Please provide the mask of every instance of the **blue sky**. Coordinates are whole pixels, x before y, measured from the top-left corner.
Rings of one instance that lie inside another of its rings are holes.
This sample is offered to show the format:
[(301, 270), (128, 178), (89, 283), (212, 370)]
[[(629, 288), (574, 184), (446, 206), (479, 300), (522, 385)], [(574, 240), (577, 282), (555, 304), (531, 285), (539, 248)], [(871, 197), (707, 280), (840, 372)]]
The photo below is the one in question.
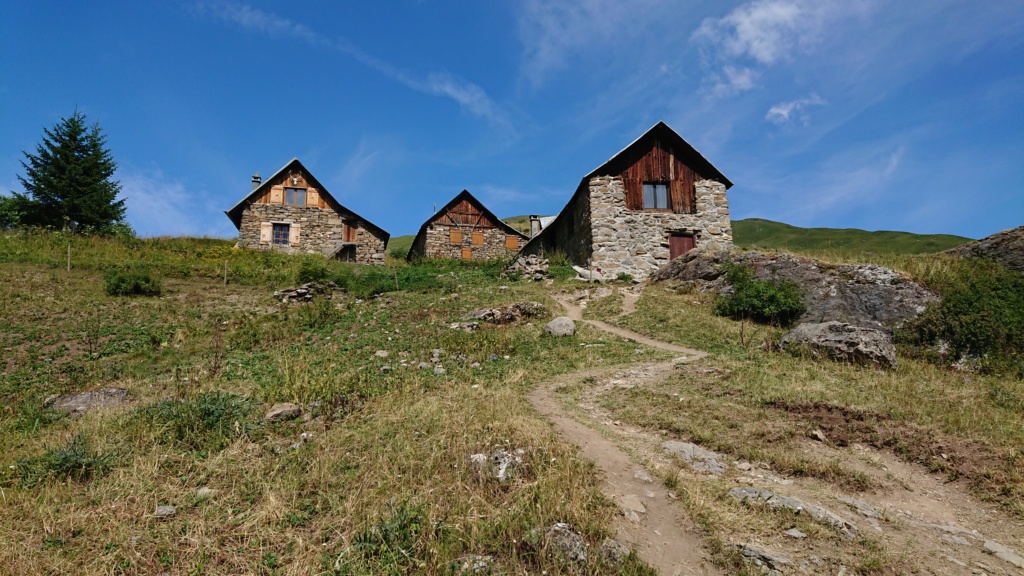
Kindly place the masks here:
[(33, 2), (2, 2), (0, 14), (0, 191), (20, 190), (22, 150), (34, 150), (44, 130), (78, 109), (102, 126), (118, 165), (130, 223), (141, 235), (235, 235), (235, 229), (223, 213), (247, 193), (253, 171), (267, 176), (297, 156), (341, 203), (395, 235), (410, 234), (441, 204), (466, 188), (500, 216), (558, 213), (583, 176), (661, 119), (674, 128), (736, 184), (729, 192), (733, 218), (761, 217), (797, 225), (958, 234), (975, 238), (1024, 224), (1024, 1), (906, 0), (700, 2), (681, 0), (582, 1), (234, 2)]

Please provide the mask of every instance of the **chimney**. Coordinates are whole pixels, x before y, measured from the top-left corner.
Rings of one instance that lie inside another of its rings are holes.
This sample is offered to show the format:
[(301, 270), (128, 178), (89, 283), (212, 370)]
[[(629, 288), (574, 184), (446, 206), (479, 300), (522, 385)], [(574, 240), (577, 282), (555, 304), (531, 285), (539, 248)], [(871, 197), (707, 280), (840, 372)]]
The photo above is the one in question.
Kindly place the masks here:
[(262, 181), (260, 176), (257, 171), (252, 177), (252, 190), (254, 191), (258, 188), (260, 187)]
[(530, 215), (530, 237), (536, 236), (541, 230), (541, 226), (540, 219), (539, 215)]

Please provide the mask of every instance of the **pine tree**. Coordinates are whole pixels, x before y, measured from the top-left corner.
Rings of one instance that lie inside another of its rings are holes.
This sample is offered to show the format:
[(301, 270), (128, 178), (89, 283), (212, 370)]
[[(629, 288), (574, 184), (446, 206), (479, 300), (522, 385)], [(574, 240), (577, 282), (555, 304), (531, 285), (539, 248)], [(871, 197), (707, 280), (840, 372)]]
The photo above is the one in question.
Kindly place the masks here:
[(116, 199), (121, 187), (119, 182), (111, 179), (116, 169), (116, 164), (109, 150), (104, 147), (106, 139), (97, 123), (87, 128), (85, 115), (76, 110), (70, 118), (64, 118), (50, 130), (44, 129), (45, 135), (35, 154), (24, 152), (27, 162), (21, 162), (27, 176), (17, 176), (26, 194), (14, 192), (12, 197), (3, 200), (7, 214), (0, 214), (20, 225), (38, 226), (81, 233), (91, 232), (106, 233), (114, 231), (116, 226), (124, 223), (124, 200)]

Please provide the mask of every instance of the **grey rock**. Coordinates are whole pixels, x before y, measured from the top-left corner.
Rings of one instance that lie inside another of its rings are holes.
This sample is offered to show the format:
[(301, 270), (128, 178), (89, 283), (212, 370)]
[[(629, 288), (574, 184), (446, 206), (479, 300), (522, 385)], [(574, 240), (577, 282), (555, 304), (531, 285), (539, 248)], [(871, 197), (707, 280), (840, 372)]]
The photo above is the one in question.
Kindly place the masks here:
[(490, 456), (480, 453), (470, 455), (469, 460), (477, 469), (499, 482), (504, 483), (513, 477), (514, 470), (523, 464), (523, 459), (526, 453), (524, 449), (520, 448), (510, 451), (503, 448), (497, 448)]
[(492, 575), (501, 573), (499, 567), (492, 556), (474, 554), (461, 557), (457, 560), (460, 564), (459, 575)]
[(806, 514), (816, 521), (830, 526), (838, 531), (844, 536), (851, 539), (856, 537), (857, 529), (853, 524), (834, 513), (828, 510), (812, 504), (807, 503), (791, 497), (783, 496), (767, 490), (750, 487), (738, 487), (730, 490), (729, 495), (742, 502), (760, 502), (771, 508), (787, 509), (799, 514)]
[(544, 329), (546, 333), (555, 336), (570, 336), (575, 335), (576, 329), (575, 323), (568, 317), (563, 316), (556, 318), (547, 324), (546, 324)]
[(129, 394), (126, 389), (111, 387), (106, 387), (67, 396), (50, 396), (45, 403), (56, 409), (71, 415), (80, 415), (97, 408), (113, 407), (127, 402)]
[(726, 471), (726, 467), (721, 461), (722, 456), (720, 454), (710, 451), (691, 443), (676, 441), (667, 441), (662, 444), (662, 447), (665, 452), (676, 456), (688, 463), (692, 469), (702, 472), (707, 472), (716, 475), (720, 475)]
[(582, 537), (567, 524), (563, 523), (556, 523), (544, 530), (535, 529), (529, 533), (529, 540), (538, 541), (543, 552), (564, 563), (570, 563), (585, 562), (587, 558), (586, 544)]
[(425, 362), (420, 362), (417, 366), (418, 369), (422, 370), (431, 368), (432, 364)]
[(655, 281), (669, 281), (701, 291), (721, 292), (728, 293), (732, 289), (725, 281), (725, 263), (732, 262), (750, 267), (759, 279), (777, 278), (792, 281), (801, 286), (806, 311), (798, 321), (816, 323), (835, 321), (876, 329), (890, 329), (899, 326), (924, 311), (928, 305), (938, 301), (938, 297), (914, 282), (903, 279), (899, 274), (887, 268), (873, 265), (853, 265), (831, 266), (812, 259), (753, 251), (736, 254), (696, 249), (674, 260), (657, 271), (652, 277)]
[(630, 552), (629, 547), (614, 539), (610, 538), (606, 538), (602, 543), (599, 551), (601, 560), (606, 564), (616, 565), (629, 556)]
[(761, 567), (765, 567), (771, 570), (780, 571), (786, 567), (791, 566), (792, 562), (789, 557), (781, 553), (773, 552), (751, 544), (745, 544), (741, 545), (736, 545), (745, 562)]
[(838, 500), (854, 509), (857, 512), (863, 516), (876, 519), (881, 518), (881, 514), (873, 507), (869, 504), (851, 497), (840, 497)]
[(294, 403), (279, 403), (273, 405), (268, 411), (265, 416), (265, 421), (270, 422), (276, 422), (298, 418), (302, 413), (302, 408)]
[(646, 508), (645, 506), (638, 496), (632, 494), (621, 496), (618, 500), (620, 507), (623, 511), (631, 511), (639, 514), (646, 513)]
[(803, 539), (807, 538), (807, 534), (795, 528), (793, 528), (784, 532), (785, 535), (796, 539)]
[(219, 492), (218, 490), (208, 487), (200, 487), (196, 493), (196, 497), (200, 499), (208, 499), (216, 496)]
[(158, 519), (168, 519), (172, 517), (176, 514), (176, 507), (169, 505), (162, 505), (156, 507), (154, 515)]
[(821, 323), (802, 323), (782, 337), (781, 345), (787, 350), (796, 353), (806, 353), (816, 357), (825, 357), (830, 359), (864, 365), (875, 365), (885, 368), (894, 369), (897, 365), (895, 348), (889, 335), (879, 330), (854, 326), (836, 321)]
[(507, 324), (518, 321), (523, 318), (531, 318), (544, 316), (547, 313), (545, 307), (541, 303), (530, 301), (512, 304), (508, 306), (496, 308), (482, 308), (474, 310), (463, 317), (463, 321), (474, 320), (478, 320), (498, 324)]
[(446, 369), (442, 366), (436, 366), (433, 371), (434, 376), (435, 375), (442, 375), (446, 374)]
[(480, 326), (478, 322), (472, 321), (467, 322), (458, 322), (450, 324), (449, 327), (456, 330), (467, 332), (474, 332), (479, 330)]
[(991, 540), (986, 540), (983, 546), (986, 552), (990, 553), (999, 558), (1019, 568), (1024, 569), (1024, 557), (1020, 556), (1016, 551)]
[(601, 273), (596, 270), (592, 270), (579, 266), (573, 265), (572, 268), (577, 274), (576, 280), (579, 280), (589, 282), (602, 282), (607, 279)]
[(390, 353), (386, 350), (377, 350), (375, 353), (375, 357), (382, 358), (388, 357)]
[(977, 241), (949, 250), (949, 253), (956, 254), (966, 258), (983, 258), (995, 261), (1009, 270), (1024, 273), (1024, 226), (1002, 231)]
[(634, 478), (643, 482), (648, 483), (653, 483), (654, 481), (650, 474), (646, 471), (642, 469), (638, 469), (634, 471)]

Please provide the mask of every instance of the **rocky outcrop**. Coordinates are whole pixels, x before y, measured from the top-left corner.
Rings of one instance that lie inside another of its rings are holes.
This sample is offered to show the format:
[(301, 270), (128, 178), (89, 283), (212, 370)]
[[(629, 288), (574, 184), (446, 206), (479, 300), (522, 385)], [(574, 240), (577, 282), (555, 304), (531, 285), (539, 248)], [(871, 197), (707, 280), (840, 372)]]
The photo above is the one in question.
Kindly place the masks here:
[(1015, 272), (1024, 273), (1024, 226), (1002, 231), (977, 241), (966, 244), (952, 249), (946, 252), (968, 258), (984, 258), (992, 260), (1006, 268)]
[(296, 287), (283, 289), (273, 293), (273, 297), (280, 300), (283, 303), (296, 302), (310, 302), (317, 294), (324, 294), (330, 291), (339, 290), (340, 288), (337, 284), (331, 281), (325, 282), (309, 282)]
[(549, 262), (547, 258), (542, 258), (536, 254), (517, 257), (506, 269), (503, 274), (506, 275), (517, 275), (535, 281), (543, 280), (547, 276), (549, 268)]
[(752, 251), (738, 254), (724, 252), (693, 251), (673, 261), (653, 275), (652, 279), (703, 291), (727, 292), (730, 288), (725, 279), (725, 263), (730, 262), (750, 267), (759, 279), (777, 278), (793, 281), (801, 287), (806, 311), (798, 321), (819, 323), (833, 321), (879, 330), (889, 330), (920, 314), (930, 304), (938, 301), (938, 297), (918, 284), (908, 280), (889, 268), (867, 264), (845, 265), (830, 265), (813, 259), (781, 254), (771, 254)]
[(783, 348), (794, 353), (806, 353), (816, 357), (824, 357), (834, 360), (864, 365), (876, 365), (884, 368), (895, 369), (897, 365), (895, 348), (889, 335), (882, 331), (833, 321), (822, 323), (802, 323), (783, 337), (781, 343)]
[(66, 396), (54, 395), (44, 400), (44, 405), (51, 407), (73, 416), (77, 416), (98, 408), (106, 408), (120, 405), (128, 402), (129, 394), (126, 389), (111, 387), (105, 387), (94, 390)]
[(469, 313), (462, 318), (463, 321), (469, 321), (476, 320), (499, 324), (509, 324), (524, 318), (533, 318), (542, 316), (546, 314), (546, 309), (541, 303), (530, 301), (525, 301), (498, 308), (482, 308), (474, 310)]

